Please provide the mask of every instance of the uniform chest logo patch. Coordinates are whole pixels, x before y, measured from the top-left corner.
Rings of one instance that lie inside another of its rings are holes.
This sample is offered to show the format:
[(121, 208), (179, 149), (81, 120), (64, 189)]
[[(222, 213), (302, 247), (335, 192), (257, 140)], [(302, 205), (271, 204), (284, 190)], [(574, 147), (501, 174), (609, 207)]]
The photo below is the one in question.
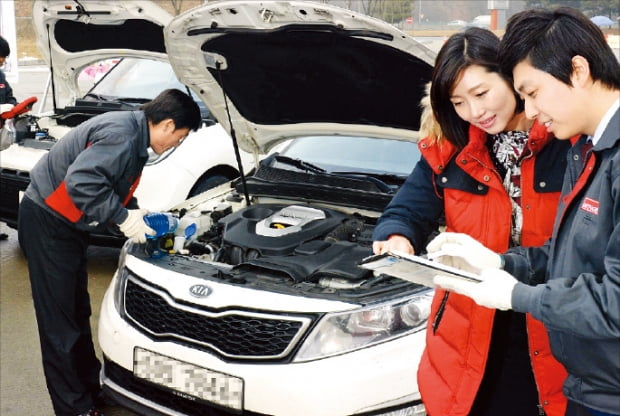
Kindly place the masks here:
[(590, 198), (585, 198), (585, 199), (580, 209), (585, 211), (594, 215), (598, 215), (599, 206), (599, 202)]

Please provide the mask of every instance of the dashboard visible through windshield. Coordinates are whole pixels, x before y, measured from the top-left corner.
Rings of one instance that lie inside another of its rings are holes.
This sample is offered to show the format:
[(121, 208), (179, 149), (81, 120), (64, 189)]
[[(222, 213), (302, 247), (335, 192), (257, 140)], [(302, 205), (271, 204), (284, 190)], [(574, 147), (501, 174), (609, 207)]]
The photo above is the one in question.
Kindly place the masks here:
[(309, 136), (295, 139), (280, 153), (292, 159), (299, 159), (317, 166), (329, 172), (351, 172), (389, 174), (401, 176), (407, 176), (412, 171), (420, 156), (417, 144), (413, 142), (364, 137), (336, 136)]

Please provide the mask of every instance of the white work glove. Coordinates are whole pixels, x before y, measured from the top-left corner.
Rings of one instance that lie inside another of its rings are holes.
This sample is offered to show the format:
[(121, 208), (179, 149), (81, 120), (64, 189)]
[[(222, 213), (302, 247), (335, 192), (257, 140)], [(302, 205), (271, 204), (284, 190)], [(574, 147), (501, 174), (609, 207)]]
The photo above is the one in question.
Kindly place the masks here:
[(414, 254), (414, 250), (409, 240), (405, 237), (401, 235), (392, 235), (385, 241), (375, 241), (372, 246), (374, 254), (381, 254), (386, 253), (390, 251), (395, 252), (400, 252), (410, 254)]
[(0, 114), (7, 112), (13, 109), (14, 105), (12, 104), (8, 104), (9, 103), (5, 104), (0, 104)]
[(433, 280), (434, 284), (448, 291), (453, 292), (469, 297), (481, 306), (494, 309), (505, 310), (512, 309), (512, 293), (517, 282), (513, 276), (503, 270), (493, 269), (485, 269), (480, 273), (481, 282), (474, 282), (455, 277), (440, 275), (435, 276)]
[(484, 269), (500, 269), (502, 265), (502, 259), (500, 255), (487, 248), (476, 240), (468, 235), (459, 233), (444, 232), (435, 237), (427, 246), (428, 253), (427, 257), (443, 264), (454, 267), (477, 274)]
[(146, 243), (146, 235), (155, 235), (156, 231), (149, 227), (145, 222), (143, 218), (149, 211), (145, 209), (129, 209), (127, 219), (118, 226), (125, 236), (131, 239), (136, 243)]

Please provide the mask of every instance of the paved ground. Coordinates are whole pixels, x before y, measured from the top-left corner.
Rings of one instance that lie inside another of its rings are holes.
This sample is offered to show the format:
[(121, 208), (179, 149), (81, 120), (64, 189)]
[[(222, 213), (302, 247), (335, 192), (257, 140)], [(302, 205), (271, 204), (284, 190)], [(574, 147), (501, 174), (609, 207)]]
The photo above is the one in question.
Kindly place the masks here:
[[(42, 371), (40, 351), (26, 262), (18, 245), (16, 231), (1, 223), (0, 232), (8, 233), (9, 239), (0, 242), (0, 403), (0, 415), (5, 416), (48, 415), (53, 414)], [(97, 324), (99, 316), (99, 306), (116, 266), (119, 249), (90, 246), (89, 251), (89, 289), (93, 311), (91, 322), (93, 333), (97, 334)], [(135, 414), (119, 407), (104, 408), (106, 416), (130, 416)], [(94, 339), (97, 354), (102, 357), (95, 335)]]

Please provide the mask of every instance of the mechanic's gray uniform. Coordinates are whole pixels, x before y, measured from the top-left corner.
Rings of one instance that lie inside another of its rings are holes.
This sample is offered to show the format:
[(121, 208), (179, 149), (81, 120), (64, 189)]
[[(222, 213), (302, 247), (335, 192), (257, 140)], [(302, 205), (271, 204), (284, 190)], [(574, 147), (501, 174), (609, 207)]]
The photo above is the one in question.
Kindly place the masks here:
[(100, 391), (99, 380), (100, 363), (95, 355), (89, 321), (91, 313), (87, 284), (87, 260), (88, 232), (124, 221), (128, 215), (124, 205), (130, 201), (138, 179), (148, 158), (149, 132), (147, 120), (142, 111), (110, 112), (93, 118), (70, 130), (37, 164), (31, 172), (31, 182), (20, 205), (18, 224), (19, 242), (27, 258), (33, 297), (39, 331), (44, 371), (48, 388), (56, 415), (74, 416), (90, 409)]
[[(109, 112), (93, 118), (72, 129), (40, 160), (30, 173), (31, 182), (25, 194), (37, 204), (51, 213), (62, 217), (82, 230), (91, 232), (106, 226), (110, 223), (119, 224), (126, 219), (127, 213), (124, 207), (130, 202), (137, 181), (148, 158), (149, 141), (147, 120), (142, 111)], [(70, 200), (81, 214), (78, 219), (71, 215), (80, 215), (64, 204), (70, 202), (65, 200), (61, 186), (65, 188)], [(53, 200), (55, 195), (63, 200), (51, 206), (49, 201)]]
[[(585, 139), (584, 135), (568, 154), (568, 165), (552, 238), (541, 248), (517, 248), (509, 250), (505, 257), (505, 269), (519, 280), (528, 284), (518, 283), (513, 291), (512, 300), (513, 309), (520, 312), (530, 312), (533, 317), (543, 322), (548, 330), (553, 354), (566, 368), (569, 374), (564, 386), (564, 393), (570, 400), (605, 413), (620, 414), (620, 111), (616, 111), (599, 141), (589, 153), (585, 168), (581, 152)], [(545, 285), (530, 286), (545, 281)]]

